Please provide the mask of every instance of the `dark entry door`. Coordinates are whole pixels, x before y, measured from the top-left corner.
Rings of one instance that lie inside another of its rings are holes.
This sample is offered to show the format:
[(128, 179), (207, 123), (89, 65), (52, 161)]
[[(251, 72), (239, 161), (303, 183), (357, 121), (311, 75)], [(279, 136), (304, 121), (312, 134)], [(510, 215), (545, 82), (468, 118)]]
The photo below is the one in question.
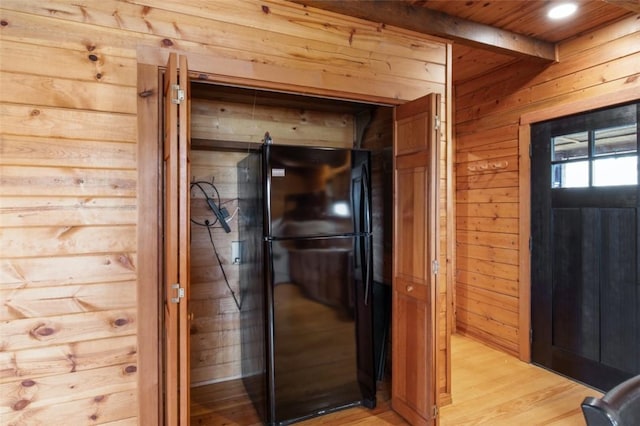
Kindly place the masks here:
[(640, 373), (640, 293), (639, 250), (640, 240), (638, 166), (638, 104), (631, 104), (532, 125), (532, 232), (532, 358), (534, 362), (606, 391), (626, 378)]

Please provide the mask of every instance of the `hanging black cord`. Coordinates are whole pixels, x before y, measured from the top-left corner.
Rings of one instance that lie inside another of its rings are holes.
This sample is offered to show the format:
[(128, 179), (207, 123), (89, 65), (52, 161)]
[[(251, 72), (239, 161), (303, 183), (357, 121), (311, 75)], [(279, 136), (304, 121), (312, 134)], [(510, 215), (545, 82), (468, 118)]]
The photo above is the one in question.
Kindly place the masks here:
[(208, 220), (206, 220), (205, 223), (213, 249), (214, 252), (217, 259), (228, 289), (229, 289), (239, 312), (241, 309), (241, 304), (238, 300), (236, 295), (230, 285), (222, 263), (219, 255), (216, 248), (211, 231), (211, 227)]
[[(215, 193), (217, 200), (217, 205), (219, 209), (223, 203), (221, 203), (220, 196), (218, 191), (216, 187), (212, 183), (204, 181), (197, 181), (191, 183), (191, 188), (196, 187), (200, 189), (206, 200), (213, 200), (207, 193), (202, 186), (204, 184), (208, 185), (212, 188)], [(219, 221), (214, 215), (215, 219), (212, 224), (207, 221), (204, 223), (198, 222), (191, 218), (191, 222), (198, 225), (203, 226), (209, 227), (214, 225)]]
[[(231, 287), (220, 257), (215, 245), (211, 230), (218, 221), (218, 217), (215, 217), (214, 222), (210, 222), (207, 218), (203, 223), (190, 218), (191, 222), (197, 225), (206, 227), (213, 250), (223, 275), (226, 285), (230, 292), (239, 311), (241, 310), (241, 303), (238, 299), (235, 293)], [(221, 203), (219, 192), (213, 183), (203, 181), (191, 182), (191, 188), (196, 187), (201, 191), (207, 201), (211, 200), (215, 202), (207, 193), (202, 186), (203, 184), (208, 185), (212, 188), (215, 193), (218, 208), (225, 203)], [(228, 202), (233, 200), (229, 200)]]

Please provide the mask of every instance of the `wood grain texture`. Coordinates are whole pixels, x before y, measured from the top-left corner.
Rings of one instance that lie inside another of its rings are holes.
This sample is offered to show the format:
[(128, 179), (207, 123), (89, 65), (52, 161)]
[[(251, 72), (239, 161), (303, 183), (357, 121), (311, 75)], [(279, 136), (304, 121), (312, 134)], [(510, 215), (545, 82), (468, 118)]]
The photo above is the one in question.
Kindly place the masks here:
[[(215, 382), (239, 377), (241, 363), (240, 340), (240, 327), (238, 310), (221, 269), (223, 269), (231, 289), (239, 296), (239, 282), (238, 265), (234, 265), (231, 256), (231, 243), (238, 240), (237, 214), (229, 224), (231, 232), (226, 234), (216, 222), (215, 217), (205, 202), (205, 195), (195, 186), (190, 191), (192, 211), (192, 218), (200, 223), (208, 220), (215, 226), (210, 229), (213, 241), (213, 247), (206, 227), (192, 223), (191, 240), (191, 295), (190, 310), (193, 314), (193, 320), (191, 324), (191, 385)], [(237, 163), (245, 157), (247, 153), (241, 152), (193, 150), (191, 155), (192, 161), (192, 182), (213, 182), (218, 194), (208, 185), (202, 184), (206, 194), (218, 203), (216, 195), (220, 196), (230, 215), (234, 213), (234, 209), (237, 204)], [(221, 316), (229, 317), (229, 321), (218, 321)], [(219, 137), (215, 134), (209, 134), (210, 138), (215, 139)], [(208, 119), (206, 112), (201, 117)], [(196, 104), (202, 101), (194, 100)]]
[(354, 140), (354, 117), (349, 114), (297, 109), (282, 107), (260, 106), (227, 102), (223, 102), (195, 100), (192, 109), (192, 130), (194, 138), (239, 142), (262, 143), (266, 131), (270, 134), (275, 144), (295, 145), (302, 144), (314, 146), (352, 147)]
[[(529, 204), (528, 127), (520, 125), (626, 101), (640, 97), (638, 60), (640, 29), (636, 18), (626, 18), (616, 23), (560, 44), (558, 48), (560, 63), (538, 68), (526, 63), (515, 63), (503, 68), (502, 72), (484, 75), (456, 86), (456, 197), (456, 244), (459, 250), (456, 264), (457, 330), (524, 359), (529, 360), (529, 299), (530, 277), (528, 249)], [(495, 310), (501, 304), (509, 309)]]
[[(137, 96), (138, 122), (137, 167), (139, 182), (158, 182), (160, 173), (158, 160), (160, 148), (156, 134), (160, 122), (158, 107), (160, 93), (157, 69), (152, 66), (139, 65), (137, 69), (137, 78), (140, 89)], [(160, 305), (157, 301), (158, 293), (157, 287), (160, 280), (160, 271), (156, 260), (160, 250), (159, 237), (160, 231), (156, 225), (159, 214), (158, 210), (138, 208), (137, 213), (137, 244), (140, 260), (136, 290), (137, 302), (137, 311), (140, 318), (160, 318)], [(137, 398), (140, 406), (149, 407), (149, 410), (138, 410), (139, 417), (133, 417), (134, 421), (144, 424), (160, 424), (161, 414), (160, 391), (162, 384), (158, 343), (160, 339), (159, 325), (146, 321), (138, 321), (137, 326), (139, 379), (137, 385)], [(139, 191), (137, 200), (139, 206), (159, 204), (160, 192), (159, 188), (154, 191)]]
[(568, 379), (532, 365), (524, 363), (513, 357), (487, 347), (475, 340), (455, 335), (452, 338), (452, 364), (453, 404), (441, 408), (440, 426), (483, 424), (502, 426), (518, 424), (571, 425), (584, 425), (584, 420), (579, 406), (585, 396), (599, 396), (600, 393)]
[[(468, 337), (453, 335), (451, 339), (453, 392), (451, 404), (440, 409), (438, 422), (442, 426), (482, 425), (510, 426), (516, 424), (536, 424), (572, 426), (585, 425), (579, 406), (585, 396), (601, 396), (598, 392), (570, 380), (529, 364), (524, 363), (511, 356), (490, 348)], [(251, 426), (260, 424), (257, 416), (240, 379), (196, 388), (193, 391), (192, 406), (192, 424), (205, 425)], [(388, 383), (383, 382), (378, 384), (378, 402), (376, 410), (368, 410), (360, 407), (339, 411), (299, 423), (304, 426), (321, 425), (408, 425), (405, 421), (390, 409)]]
[(441, 307), (439, 303), (438, 279), (433, 262), (440, 259), (439, 235), (440, 199), (438, 189), (441, 185), (439, 169), (440, 157), (440, 130), (436, 125), (436, 117), (440, 117), (440, 100), (439, 95), (431, 94), (394, 109), (394, 136), (393, 155), (394, 177), (394, 217), (392, 305), (392, 408), (412, 424), (427, 425), (435, 424), (435, 408), (439, 400), (440, 387), (438, 377), (447, 379), (446, 370), (439, 370), (438, 353), (440, 348), (445, 349), (447, 338), (445, 329), (445, 347), (440, 346)]
[[(97, 388), (40, 408), (29, 402), (10, 419), (16, 423), (41, 422), (59, 423), (158, 424), (160, 377), (158, 340), (159, 303), (158, 296), (159, 234), (158, 218), (162, 168), (158, 160), (158, 66), (164, 66), (169, 50), (184, 53), (198, 65), (191, 77), (248, 84), (311, 94), (323, 94), (395, 104), (432, 92), (445, 93), (448, 62), (445, 42), (396, 28), (385, 28), (370, 22), (318, 12), (313, 13), (283, 0), (194, 2), (111, 1), (76, 4), (54, 0), (36, 3), (7, 0), (0, 7), (2, 24), (0, 117), (0, 223), (1, 243), (0, 276), (4, 338), (0, 357), (8, 384), (20, 384), (21, 377), (10, 372), (38, 372), (52, 382), (72, 383), (74, 368), (94, 368), (97, 379), (101, 369), (135, 362), (140, 369), (137, 387), (109, 394)], [(195, 268), (193, 276), (202, 278), (202, 287), (192, 289), (199, 297), (215, 299), (220, 316), (195, 323), (206, 334), (216, 327), (234, 327), (230, 303), (220, 303), (229, 293), (208, 291), (208, 284), (221, 285), (219, 274)], [(24, 333), (40, 324), (55, 333), (33, 340)], [(207, 351), (202, 361), (228, 358), (226, 349), (219, 355)], [(198, 370), (199, 378), (208, 375), (209, 364)], [(88, 350), (93, 343), (103, 352)], [(90, 411), (90, 403), (102, 412)], [(23, 370), (13, 369), (17, 361)]]

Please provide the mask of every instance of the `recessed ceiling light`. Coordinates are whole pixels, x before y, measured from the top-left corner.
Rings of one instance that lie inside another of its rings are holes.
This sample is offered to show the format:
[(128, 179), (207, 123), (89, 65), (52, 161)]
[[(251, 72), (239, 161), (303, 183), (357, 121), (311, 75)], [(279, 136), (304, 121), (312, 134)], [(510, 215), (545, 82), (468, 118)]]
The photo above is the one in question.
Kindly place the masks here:
[(573, 3), (563, 3), (555, 6), (551, 8), (548, 12), (547, 16), (552, 19), (562, 19), (570, 16), (575, 13), (577, 9), (577, 5)]

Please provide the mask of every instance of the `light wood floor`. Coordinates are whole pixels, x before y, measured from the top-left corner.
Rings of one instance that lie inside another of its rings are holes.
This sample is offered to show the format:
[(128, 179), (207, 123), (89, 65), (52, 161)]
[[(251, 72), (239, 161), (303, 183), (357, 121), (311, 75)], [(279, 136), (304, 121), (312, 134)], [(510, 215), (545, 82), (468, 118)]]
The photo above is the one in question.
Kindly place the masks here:
[[(585, 396), (600, 396), (599, 392), (540, 368), (521, 362), (513, 357), (487, 347), (469, 338), (454, 334), (452, 338), (452, 375), (453, 403), (440, 409), (440, 426), (479, 425), (503, 426), (522, 425), (585, 425), (579, 405)], [(240, 426), (259, 425), (259, 421), (244, 391), (241, 380), (205, 386), (192, 389), (192, 425)], [(321, 425), (406, 425), (404, 421), (390, 409), (388, 386), (382, 385), (379, 390), (377, 409), (352, 408), (299, 423), (302, 426)]]

